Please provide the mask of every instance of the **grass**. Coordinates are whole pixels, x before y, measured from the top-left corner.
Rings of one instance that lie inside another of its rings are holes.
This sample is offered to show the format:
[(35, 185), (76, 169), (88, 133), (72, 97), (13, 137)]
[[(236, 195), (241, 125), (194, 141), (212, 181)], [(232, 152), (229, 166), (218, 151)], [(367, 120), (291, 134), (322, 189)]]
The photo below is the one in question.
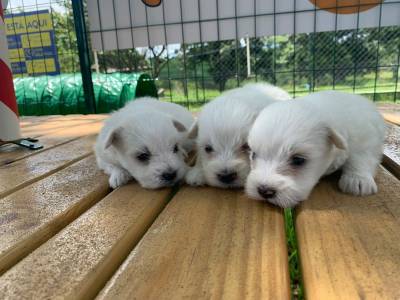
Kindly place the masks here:
[[(185, 95), (182, 82), (174, 81), (171, 85), (171, 90), (166, 88), (161, 100), (170, 101), (186, 106), (193, 111), (198, 111), (203, 105), (221, 94), (220, 90), (213, 88), (201, 88), (200, 84), (195, 85), (195, 82), (187, 82), (187, 94)], [(361, 94), (377, 102), (387, 102), (392, 103), (400, 101), (400, 80), (396, 90), (394, 82), (383, 76), (382, 82), (375, 86), (375, 79), (372, 73), (363, 77), (364, 81), (353, 88), (353, 84), (338, 84), (334, 86), (336, 90), (359, 94)], [(311, 92), (307, 86), (298, 84), (295, 90), (291, 84), (282, 85), (280, 86), (293, 96), (297, 97), (305, 95)], [(332, 85), (321, 85), (315, 87), (314, 91), (332, 90)], [(236, 80), (232, 80), (227, 83), (226, 89), (230, 89), (236, 87)], [(240, 83), (245, 84), (253, 80), (246, 80)], [(395, 96), (395, 91), (397, 92)]]
[(289, 267), (289, 271), (291, 286), (292, 299), (299, 300), (303, 300), (304, 298), (303, 287), (301, 281), (301, 275), (300, 268), (298, 251), (297, 242), (294, 224), (294, 211), (291, 209), (284, 209), (285, 222), (285, 226), (287, 242), (288, 254)]

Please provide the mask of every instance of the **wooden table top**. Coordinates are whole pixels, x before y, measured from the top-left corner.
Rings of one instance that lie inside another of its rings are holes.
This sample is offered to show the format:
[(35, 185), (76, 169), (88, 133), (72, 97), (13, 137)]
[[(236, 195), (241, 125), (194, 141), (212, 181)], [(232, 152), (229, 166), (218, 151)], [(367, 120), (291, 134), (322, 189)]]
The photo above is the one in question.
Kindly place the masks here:
[[(25, 117), (20, 120), (23, 136), (37, 137), (44, 146), (41, 150), (31, 151), (13, 146), (2, 146), (0, 152), (0, 299), (90, 299), (287, 299), (291, 297), (284, 215), (282, 209), (247, 198), (241, 190), (225, 190), (207, 187), (195, 188), (184, 186), (175, 189), (145, 190), (132, 182), (113, 191), (108, 187), (107, 177), (97, 169), (92, 149), (94, 140), (106, 115)], [(323, 180), (315, 189), (310, 198), (296, 209), (295, 221), (305, 293), (309, 299), (373, 298), (386, 299), (400, 299), (400, 181), (382, 167), (377, 177), (379, 193), (371, 197), (359, 198), (341, 194), (336, 187), (338, 179), (331, 177)]]

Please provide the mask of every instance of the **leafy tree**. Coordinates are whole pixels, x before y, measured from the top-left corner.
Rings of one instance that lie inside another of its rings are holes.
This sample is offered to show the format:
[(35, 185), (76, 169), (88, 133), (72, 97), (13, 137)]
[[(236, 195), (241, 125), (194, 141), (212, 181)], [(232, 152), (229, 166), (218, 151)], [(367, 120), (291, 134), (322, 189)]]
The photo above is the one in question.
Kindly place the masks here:
[(146, 53), (141, 53), (134, 49), (125, 49), (123, 50), (115, 50), (99, 53), (99, 61), (100, 69), (104, 72), (116, 71), (125, 72), (133, 72), (146, 71), (150, 69), (150, 65), (148, 60), (146, 58)]
[(208, 72), (218, 86), (219, 90), (224, 91), (227, 80), (236, 76), (242, 77), (246, 76), (246, 51), (244, 47), (236, 47), (236, 41), (217, 41), (215, 42), (208, 42), (202, 46), (198, 44), (189, 47), (187, 57), (189, 68), (194, 69), (196, 65), (206, 62), (207, 66)]
[(60, 67), (62, 73), (76, 72), (79, 71), (79, 58), (77, 54), (77, 41), (74, 26), (71, 4), (65, 2), (65, 13), (61, 13), (56, 11), (52, 11), (53, 25), (55, 33), (55, 39)]

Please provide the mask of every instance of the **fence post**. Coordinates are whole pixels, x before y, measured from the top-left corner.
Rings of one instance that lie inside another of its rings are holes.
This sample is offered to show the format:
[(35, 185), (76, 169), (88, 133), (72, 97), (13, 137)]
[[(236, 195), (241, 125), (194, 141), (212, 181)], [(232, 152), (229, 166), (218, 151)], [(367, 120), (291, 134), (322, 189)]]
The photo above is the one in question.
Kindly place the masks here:
[(96, 113), (96, 107), (93, 86), (91, 70), (90, 56), (90, 52), (89, 45), (86, 33), (85, 13), (84, 11), (83, 0), (72, 0), (72, 4), (74, 20), (78, 48), (83, 87), (86, 106), (88, 113)]

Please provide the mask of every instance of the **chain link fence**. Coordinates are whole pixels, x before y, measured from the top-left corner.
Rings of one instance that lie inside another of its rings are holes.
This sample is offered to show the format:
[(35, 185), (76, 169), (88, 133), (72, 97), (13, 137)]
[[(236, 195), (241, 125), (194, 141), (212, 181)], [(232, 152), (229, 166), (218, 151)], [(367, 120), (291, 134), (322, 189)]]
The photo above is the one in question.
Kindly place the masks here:
[[(120, 47), (116, 38), (116, 50), (102, 51), (90, 51), (90, 65), (85, 65), (94, 73), (105, 74), (122, 73), (147, 73), (153, 77), (157, 86), (160, 99), (181, 104), (195, 110), (224, 91), (251, 82), (267, 81), (282, 87), (296, 97), (315, 91), (330, 89), (336, 89), (365, 95), (374, 101), (395, 103), (400, 101), (400, 83), (399, 76), (400, 54), (400, 26), (362, 28), (358, 26), (351, 30), (340, 30), (336, 27), (334, 31), (304, 33), (261, 37), (240, 38), (231, 40), (204, 42), (189, 44), (171, 44), (149, 47), (132, 47), (128, 49)], [(54, 64), (60, 66), (56, 73), (71, 73), (80, 78), (79, 58), (72, 5), (71, 0), (10, 0), (5, 14), (12, 18), (16, 15), (27, 17), (35, 14), (40, 22), (40, 11), (48, 10), (51, 19), (54, 38), (55, 55), (45, 50), (36, 54), (36, 59), (43, 63), (30, 63), (29, 70), (16, 72), (15, 77), (50, 76)], [(23, 61), (23, 51), (11, 49), (11, 60), (17, 69), (18, 62)], [(39, 38), (33, 41), (45, 49), (48, 41), (39, 26)], [(90, 31), (84, 33), (90, 45)], [(84, 95), (81, 91), (79, 101), (84, 101)], [(25, 49), (31, 48), (28, 41)], [(147, 36), (151, 29), (147, 25)], [(58, 60), (52, 63), (48, 58)], [(109, 1), (114, 6), (115, 0)], [(86, 14), (84, 19), (89, 22)]]

